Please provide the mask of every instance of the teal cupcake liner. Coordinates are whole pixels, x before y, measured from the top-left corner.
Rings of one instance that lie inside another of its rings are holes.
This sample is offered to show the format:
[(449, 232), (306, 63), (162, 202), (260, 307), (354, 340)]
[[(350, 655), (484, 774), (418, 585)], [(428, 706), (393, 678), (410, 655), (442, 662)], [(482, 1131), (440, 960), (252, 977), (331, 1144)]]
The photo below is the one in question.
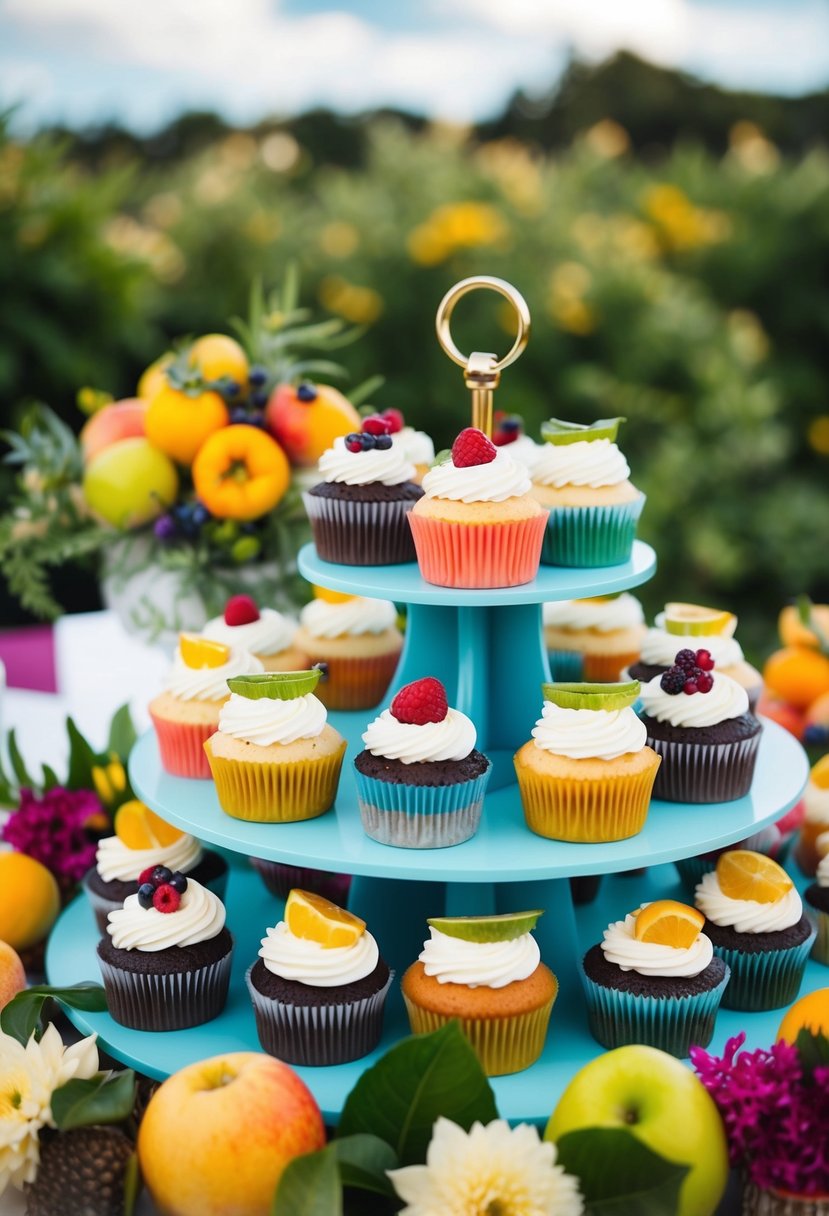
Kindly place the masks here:
[(639, 518), (644, 507), (646, 496), (641, 493), (635, 501), (609, 506), (581, 507), (553, 507), (550, 511), (541, 552), (541, 564), (571, 567), (599, 567), (615, 565), (629, 560)]
[(805, 966), (817, 932), (813, 925), (812, 931), (804, 941), (795, 946), (779, 950), (750, 952), (714, 945), (714, 952), (731, 969), (731, 978), (722, 1007), (747, 1012), (767, 1011), (789, 1005), (797, 998)]
[(552, 681), (571, 682), (579, 682), (583, 680), (583, 656), (579, 651), (547, 650), (551, 672)]
[(589, 1028), (594, 1038), (607, 1049), (632, 1044), (648, 1045), (680, 1058), (688, 1057), (692, 1045), (707, 1046), (713, 1035), (716, 1015), (729, 981), (729, 973), (726, 968), (726, 975), (717, 986), (698, 994), (674, 998), (638, 995), (598, 984), (583, 973), (582, 977), (587, 1001)]
[(674, 863), (686, 892), (692, 897), (695, 892), (696, 887), (706, 873), (716, 870), (717, 857), (694, 856), (680, 859), (676, 859)]
[(474, 835), (480, 821), (484, 795), (492, 766), (489, 762), (485, 772), (472, 780), (441, 786), (426, 786), (395, 784), (367, 776), (355, 769), (357, 793), (363, 827), (367, 835), (381, 843), (410, 848), (438, 848), (458, 844)]

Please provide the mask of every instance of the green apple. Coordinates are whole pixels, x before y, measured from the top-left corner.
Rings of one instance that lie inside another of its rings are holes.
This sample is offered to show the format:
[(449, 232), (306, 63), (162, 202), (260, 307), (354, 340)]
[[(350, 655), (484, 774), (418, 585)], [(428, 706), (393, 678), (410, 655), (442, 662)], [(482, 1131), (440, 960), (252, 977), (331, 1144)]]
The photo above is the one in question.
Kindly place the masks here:
[(178, 490), (178, 476), (172, 461), (143, 437), (121, 439), (111, 444), (90, 460), (83, 478), (83, 493), (90, 508), (96, 515), (117, 528), (128, 529), (138, 527), (153, 520), (175, 501)]
[(725, 1190), (729, 1168), (726, 1137), (722, 1120), (714, 1102), (696, 1075), (678, 1059), (649, 1046), (627, 1045), (598, 1056), (578, 1072), (566, 1088), (547, 1125), (544, 1139), (557, 1140), (567, 1132), (593, 1127), (627, 1128), (653, 1151), (670, 1160), (692, 1167), (682, 1185), (678, 1216), (713, 1216)]

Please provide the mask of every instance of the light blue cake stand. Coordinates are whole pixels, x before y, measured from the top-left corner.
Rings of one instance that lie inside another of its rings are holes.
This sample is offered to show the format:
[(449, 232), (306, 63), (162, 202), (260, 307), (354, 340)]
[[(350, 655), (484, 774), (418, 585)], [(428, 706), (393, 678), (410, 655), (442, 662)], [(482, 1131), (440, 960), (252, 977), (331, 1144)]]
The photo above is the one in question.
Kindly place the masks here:
[[(543, 1055), (529, 1070), (493, 1081), (501, 1114), (508, 1119), (545, 1121), (571, 1075), (603, 1049), (588, 1034), (579, 975), (579, 958), (601, 935), (602, 929), (646, 899), (683, 897), (671, 861), (734, 843), (785, 814), (799, 798), (809, 773), (806, 755), (794, 738), (774, 723), (765, 721), (752, 791), (745, 798), (725, 804), (683, 805), (653, 801), (644, 830), (631, 839), (608, 844), (567, 844), (539, 838), (526, 828), (512, 766), (512, 755), (527, 738), (541, 707), (540, 683), (550, 678), (541, 627), (542, 602), (614, 592), (646, 582), (656, 567), (652, 548), (636, 541), (630, 563), (589, 571), (542, 567), (534, 583), (505, 590), (454, 590), (424, 583), (415, 564), (389, 567), (349, 567), (322, 562), (310, 544), (299, 553), (299, 569), (312, 583), (343, 592), (390, 599), (409, 606), (405, 646), (385, 705), (397, 687), (425, 675), (438, 675), (446, 685), (450, 702), (475, 720), (480, 747), (494, 762), (480, 830), (469, 842), (442, 850), (411, 850), (381, 845), (364, 836), (358, 810), (351, 762), (361, 747), (360, 735), (374, 712), (330, 714), (331, 723), (349, 742), (335, 808), (318, 819), (292, 824), (254, 824), (233, 819), (220, 810), (212, 782), (174, 778), (162, 770), (153, 731), (138, 741), (129, 764), (134, 791), (162, 817), (211, 844), (237, 854), (355, 875), (348, 906), (365, 918), (397, 976), (417, 957), (426, 933), (426, 916), (544, 908), (536, 933), (543, 957), (559, 977), (560, 986)], [(106, 1014), (70, 1014), (80, 1029), (97, 1032), (113, 1055), (158, 1078), (189, 1063), (225, 1051), (259, 1048), (244, 977), (267, 927), (280, 919), (282, 906), (240, 856), (233, 859), (227, 903), (229, 925), (237, 943), (228, 1007), (214, 1022), (190, 1030), (152, 1034), (122, 1028)], [(51, 935), (46, 964), (50, 982), (60, 984), (98, 978), (96, 951), (98, 937), (90, 907), (80, 898), (67, 909)], [(346, 1095), (371, 1061), (408, 1030), (397, 983), (388, 1001), (384, 1038), (377, 1052), (362, 1060), (334, 1067), (299, 1069), (329, 1122), (336, 1124)], [(781, 1015), (720, 1012), (713, 1048), (743, 1028), (756, 1046), (772, 1042)], [(607, 874), (598, 900), (574, 911), (569, 876)], [(803, 990), (827, 984), (829, 970), (809, 963)], [(633, 878), (622, 873), (640, 867), (653, 867)]]

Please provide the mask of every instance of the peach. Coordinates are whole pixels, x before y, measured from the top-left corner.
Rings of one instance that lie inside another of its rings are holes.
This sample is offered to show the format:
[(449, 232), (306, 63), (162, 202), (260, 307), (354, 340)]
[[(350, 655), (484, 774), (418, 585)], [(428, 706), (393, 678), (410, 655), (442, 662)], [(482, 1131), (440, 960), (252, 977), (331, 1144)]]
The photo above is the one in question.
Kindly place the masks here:
[(122, 439), (137, 437), (145, 435), (145, 416), (148, 403), (136, 397), (108, 404), (92, 415), (81, 430), (79, 437), (85, 464), (108, 446)]
[(763, 676), (766, 686), (773, 694), (797, 709), (804, 709), (820, 696), (829, 691), (829, 659), (818, 651), (802, 646), (789, 646), (775, 651), (767, 660), (763, 670)]
[(152, 1097), (140, 1125), (137, 1146), (139, 1164), (146, 1187), (162, 1216), (269, 1216), (276, 1188), (285, 1166), (296, 1157), (324, 1147), (325, 1135), (321, 1113), (310, 1091), (289, 1066), (261, 1052), (234, 1052), (191, 1064), (168, 1078)]
[(764, 692), (759, 699), (756, 710), (759, 715), (766, 717), (782, 726), (796, 737), (799, 741), (802, 740), (805, 727), (805, 720), (803, 714), (797, 709), (783, 701), (772, 696), (768, 692)]
[(265, 417), (267, 428), (284, 449), (292, 464), (307, 467), (315, 466), (323, 452), (333, 444), (335, 438), (360, 430), (362, 421), (355, 408), (337, 389), (324, 385), (301, 384), (298, 388), (287, 383), (275, 387), (267, 406)]
[(22, 961), (16, 951), (5, 941), (0, 940), (0, 1010), (26, 987), (26, 976)]
[(1, 852), (0, 857), (0, 939), (16, 950), (26, 950), (44, 940), (60, 912), (60, 893), (56, 880), (49, 870), (38, 861), (25, 854), (16, 852)]
[[(788, 605), (781, 611), (778, 621), (779, 635), (783, 646), (803, 646), (819, 649), (818, 637), (801, 621), (799, 609), (796, 605)], [(824, 637), (829, 637), (829, 605), (819, 604), (812, 604), (810, 610), (812, 618)]]

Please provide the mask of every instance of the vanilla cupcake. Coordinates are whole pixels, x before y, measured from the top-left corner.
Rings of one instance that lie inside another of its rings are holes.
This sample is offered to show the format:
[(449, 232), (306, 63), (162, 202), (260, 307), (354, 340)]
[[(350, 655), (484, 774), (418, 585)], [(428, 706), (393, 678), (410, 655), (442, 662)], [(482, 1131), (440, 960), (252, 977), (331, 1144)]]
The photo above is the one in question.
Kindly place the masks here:
[(306, 655), (310, 664), (325, 663), (328, 675), (318, 690), (319, 699), (330, 709), (341, 710), (371, 709), (381, 701), (396, 670), (403, 644), (403, 637), (397, 626), (397, 610), (391, 601), (359, 597), (338, 596), (329, 600), (331, 593), (322, 591), (319, 597), (303, 607), (295, 645)]
[(816, 871), (816, 881), (805, 890), (805, 898), (810, 918), (816, 927), (817, 935), (812, 950), (812, 956), (821, 963), (829, 965), (829, 829), (817, 839), (817, 848), (822, 855)]
[(520, 415), (495, 411), (492, 441), (498, 447), (506, 448), (510, 457), (525, 466), (530, 474), (542, 450), (542, 446), (537, 443), (524, 431), (523, 420)]
[(553, 419), (541, 427), (545, 442), (532, 468), (532, 494), (549, 512), (541, 559), (544, 564), (574, 567), (598, 567), (619, 564), (630, 558), (637, 522), (645, 502), (645, 496), (629, 480), (630, 467), (615, 442), (620, 419), (603, 420), (586, 427)]
[(546, 603), (542, 607), (544, 638), (554, 680), (599, 682), (618, 681), (623, 670), (635, 662), (638, 657), (642, 640), (646, 632), (643, 609), (639, 601), (631, 593), (623, 592), (619, 594)]
[(380, 416), (392, 420), (392, 440), (394, 445), (400, 447), (406, 460), (414, 466), (415, 475), (412, 479), (418, 485), (422, 484), (423, 477), (435, 460), (435, 450), (433, 441), (427, 433), (405, 424), (402, 413), (396, 410), (386, 410)]
[(203, 637), (248, 651), (261, 661), (264, 671), (281, 671), (302, 670), (308, 666), (307, 658), (293, 645), (298, 626), (296, 621), (271, 608), (259, 609), (255, 601), (248, 595), (235, 595), (228, 600), (223, 614), (208, 621), (203, 630)]

